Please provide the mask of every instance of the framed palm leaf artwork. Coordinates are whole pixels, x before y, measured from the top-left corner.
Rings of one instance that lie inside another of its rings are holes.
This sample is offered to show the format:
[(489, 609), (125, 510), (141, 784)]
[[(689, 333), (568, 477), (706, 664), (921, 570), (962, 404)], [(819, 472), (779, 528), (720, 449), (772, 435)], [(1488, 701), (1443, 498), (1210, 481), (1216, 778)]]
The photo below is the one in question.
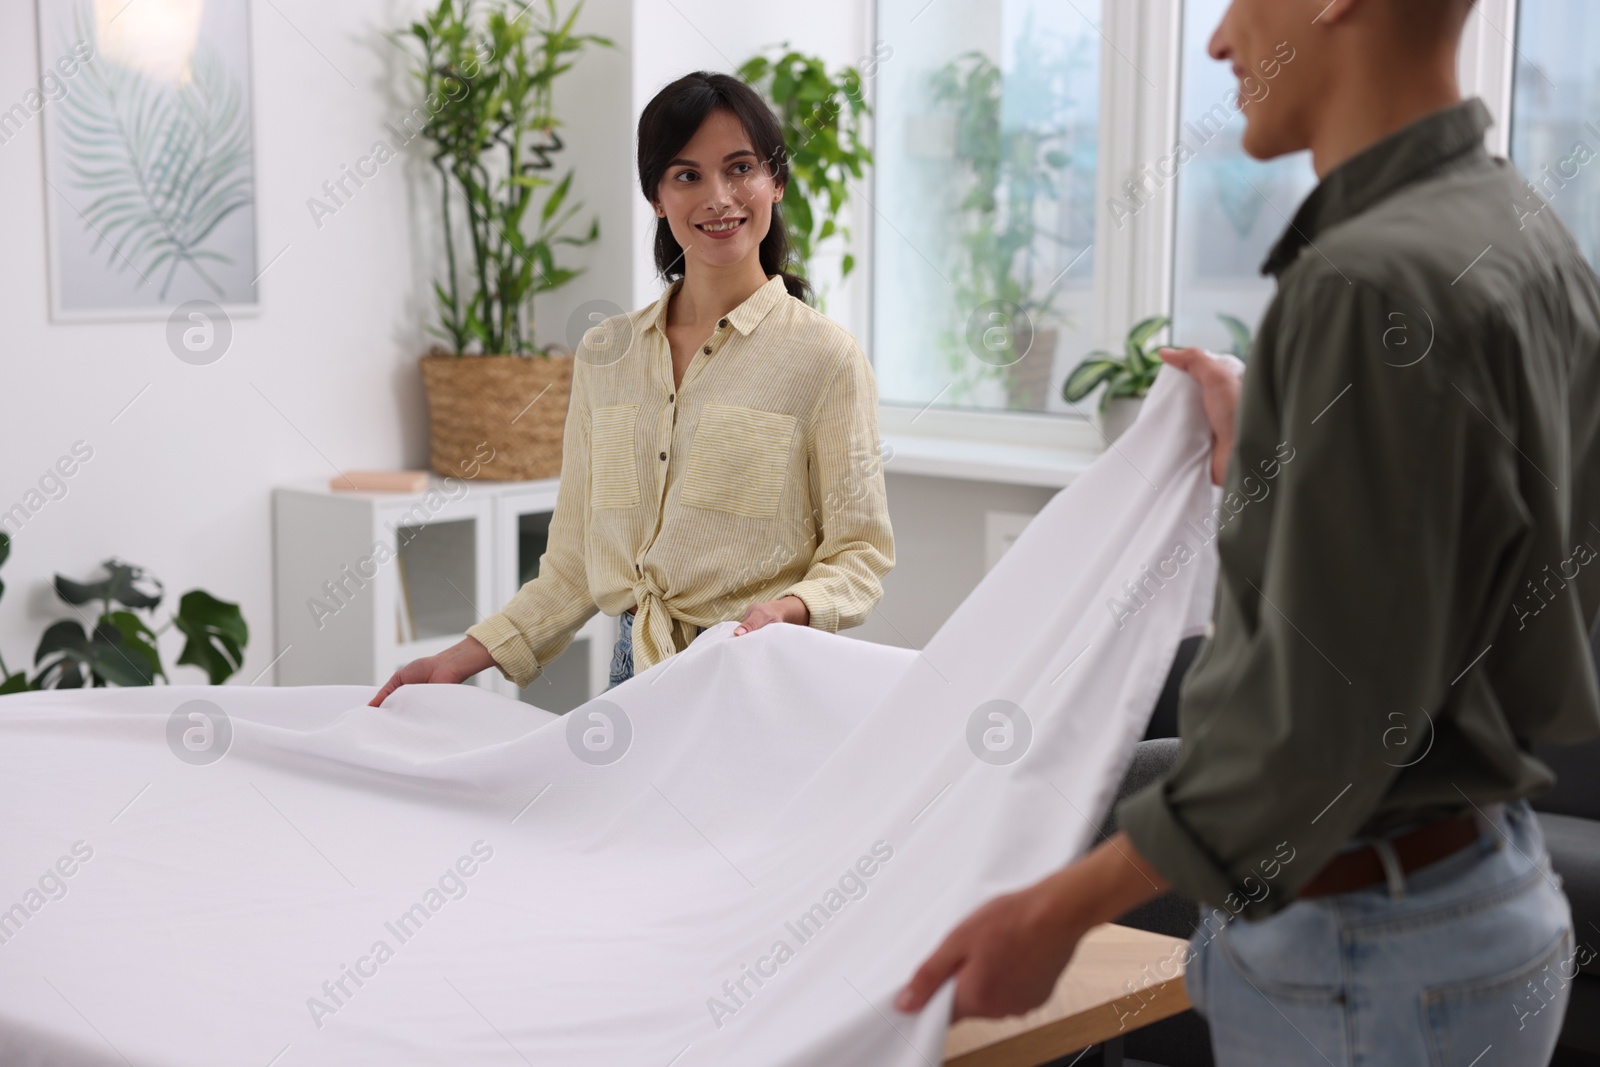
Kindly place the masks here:
[(38, 0), (41, 71), (49, 73), (56, 88), (43, 108), (46, 215), (51, 263), (51, 315), (55, 321), (160, 319), (190, 300), (209, 300), (231, 313), (252, 313), (256, 305), (257, 255), (248, 0)]

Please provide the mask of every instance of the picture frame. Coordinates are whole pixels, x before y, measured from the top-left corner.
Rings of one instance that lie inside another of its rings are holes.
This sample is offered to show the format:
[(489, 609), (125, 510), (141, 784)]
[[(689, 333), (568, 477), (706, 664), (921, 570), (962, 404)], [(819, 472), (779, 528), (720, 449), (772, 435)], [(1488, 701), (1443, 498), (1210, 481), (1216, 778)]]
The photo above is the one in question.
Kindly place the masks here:
[(37, 0), (40, 83), (23, 101), (41, 124), (51, 321), (60, 322), (167, 320), (182, 305), (205, 301), (231, 316), (257, 314), (259, 277), (249, 0)]

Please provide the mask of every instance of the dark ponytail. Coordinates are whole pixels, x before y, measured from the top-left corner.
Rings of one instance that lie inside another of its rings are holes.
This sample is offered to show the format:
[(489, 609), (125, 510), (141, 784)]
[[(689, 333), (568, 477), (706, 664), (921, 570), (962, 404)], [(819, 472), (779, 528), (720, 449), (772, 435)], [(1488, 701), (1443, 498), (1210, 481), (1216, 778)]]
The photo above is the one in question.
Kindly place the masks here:
[[(721, 108), (740, 121), (764, 167), (777, 184), (787, 187), (789, 180), (787, 152), (779, 122), (762, 98), (741, 80), (726, 74), (700, 71), (683, 76), (658, 92), (641, 113), (637, 137), (638, 172), (644, 196), (653, 203), (667, 167), (697, 132), (710, 113)], [(779, 204), (772, 204), (771, 224), (759, 247), (759, 262), (766, 276), (780, 275), (789, 294), (810, 303), (811, 286), (796, 270)], [(684, 275), (683, 251), (665, 218), (658, 218), (654, 246), (655, 263), (662, 278), (671, 283)]]

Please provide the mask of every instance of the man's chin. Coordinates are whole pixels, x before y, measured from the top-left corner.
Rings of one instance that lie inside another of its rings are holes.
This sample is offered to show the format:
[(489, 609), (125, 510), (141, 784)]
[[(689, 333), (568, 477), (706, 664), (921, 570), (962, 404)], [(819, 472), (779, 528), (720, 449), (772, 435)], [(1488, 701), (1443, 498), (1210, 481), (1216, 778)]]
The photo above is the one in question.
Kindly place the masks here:
[(1247, 118), (1246, 128), (1241, 140), (1241, 147), (1246, 154), (1257, 161), (1268, 161), (1303, 150), (1309, 146), (1268, 127), (1258, 119), (1253, 121)]

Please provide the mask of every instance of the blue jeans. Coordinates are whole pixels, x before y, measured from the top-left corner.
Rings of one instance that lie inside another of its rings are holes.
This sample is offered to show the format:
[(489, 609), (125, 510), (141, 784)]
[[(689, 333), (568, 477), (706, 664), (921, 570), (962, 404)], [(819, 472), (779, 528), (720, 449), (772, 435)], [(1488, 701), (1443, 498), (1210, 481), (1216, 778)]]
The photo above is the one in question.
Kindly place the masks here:
[[(615, 644), (609, 672), (609, 688), (613, 688), (630, 679), (633, 675), (632, 633), (635, 616), (625, 611), (619, 618), (619, 634)], [(694, 627), (696, 637), (704, 628)]]
[(1513, 801), (1492, 813), (1492, 826), (1472, 845), (1389, 885), (1298, 901), (1260, 922), (1236, 920), (1220, 909), (1192, 937), (1185, 980), (1191, 1001), (1209, 1023), (1218, 1067), (1302, 1065), (1322, 1067), (1536, 1067), (1550, 1062), (1577, 969), (1570, 907), (1550, 867), (1541, 830), (1526, 801)]

